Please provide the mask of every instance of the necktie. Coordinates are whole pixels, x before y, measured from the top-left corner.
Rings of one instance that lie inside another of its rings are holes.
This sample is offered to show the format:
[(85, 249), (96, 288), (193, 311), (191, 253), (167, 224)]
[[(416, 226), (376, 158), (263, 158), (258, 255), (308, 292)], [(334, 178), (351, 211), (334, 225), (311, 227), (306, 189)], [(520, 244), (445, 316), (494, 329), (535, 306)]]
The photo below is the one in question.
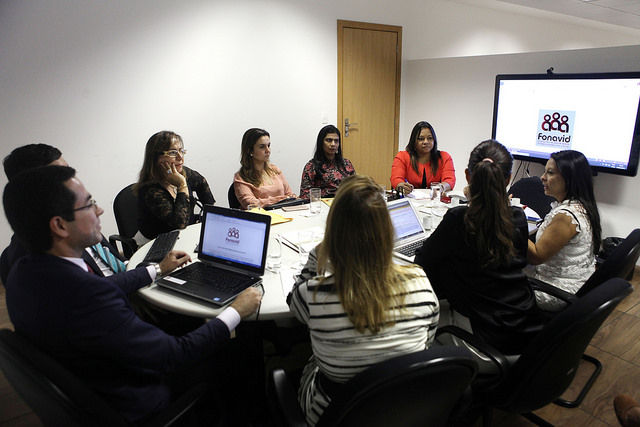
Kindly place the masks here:
[(116, 273), (122, 272), (126, 271), (126, 267), (124, 263), (115, 257), (109, 250), (104, 248), (101, 244), (97, 244), (92, 247), (95, 251), (106, 264), (109, 265), (112, 270)]

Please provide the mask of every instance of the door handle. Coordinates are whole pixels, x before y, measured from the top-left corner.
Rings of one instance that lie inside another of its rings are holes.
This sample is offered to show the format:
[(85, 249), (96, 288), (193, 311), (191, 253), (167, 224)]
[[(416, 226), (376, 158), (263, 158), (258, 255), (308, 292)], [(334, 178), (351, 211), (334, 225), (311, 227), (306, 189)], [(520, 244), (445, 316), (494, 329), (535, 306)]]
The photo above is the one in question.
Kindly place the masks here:
[(349, 123), (349, 119), (347, 118), (345, 118), (345, 137), (348, 137), (349, 135), (349, 130), (350, 126), (357, 125), (359, 124), (357, 123)]

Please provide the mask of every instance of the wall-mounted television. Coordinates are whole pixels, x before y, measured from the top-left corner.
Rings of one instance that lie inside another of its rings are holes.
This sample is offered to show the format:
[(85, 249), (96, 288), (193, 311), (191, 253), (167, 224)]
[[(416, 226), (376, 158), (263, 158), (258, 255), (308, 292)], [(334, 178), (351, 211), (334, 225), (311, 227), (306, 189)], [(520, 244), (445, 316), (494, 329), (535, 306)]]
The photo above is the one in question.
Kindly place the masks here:
[(551, 153), (566, 149), (581, 151), (588, 160), (593, 170), (621, 175), (636, 176), (640, 149), (640, 72), (617, 73), (563, 74), (524, 74), (496, 75), (492, 136), (507, 147), (515, 159), (545, 164)]

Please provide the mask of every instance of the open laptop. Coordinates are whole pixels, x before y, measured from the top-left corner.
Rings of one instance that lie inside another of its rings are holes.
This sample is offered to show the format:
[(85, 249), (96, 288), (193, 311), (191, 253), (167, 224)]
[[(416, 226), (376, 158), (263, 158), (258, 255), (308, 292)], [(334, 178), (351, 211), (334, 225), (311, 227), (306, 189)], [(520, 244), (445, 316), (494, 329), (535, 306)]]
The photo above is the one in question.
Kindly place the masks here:
[(267, 215), (209, 205), (204, 205), (198, 255), (199, 261), (177, 270), (156, 280), (157, 285), (177, 291), (221, 306), (227, 304), (246, 288), (260, 284), (264, 273), (269, 236), (271, 217)]
[(423, 227), (422, 222), (416, 211), (408, 198), (402, 198), (388, 203), (388, 210), (394, 227), (395, 233), (394, 255), (406, 261), (413, 262), (416, 250), (421, 247), (426, 238), (428, 237)]

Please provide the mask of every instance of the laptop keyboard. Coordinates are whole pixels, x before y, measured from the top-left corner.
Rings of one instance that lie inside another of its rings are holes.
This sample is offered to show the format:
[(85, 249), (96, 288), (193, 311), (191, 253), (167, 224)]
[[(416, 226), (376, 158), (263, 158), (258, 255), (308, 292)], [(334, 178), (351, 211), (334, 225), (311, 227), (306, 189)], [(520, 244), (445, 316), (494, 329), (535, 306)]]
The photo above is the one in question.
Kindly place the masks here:
[(224, 270), (208, 266), (203, 263), (198, 262), (193, 264), (185, 273), (187, 273), (181, 278), (215, 285), (215, 288), (231, 293), (235, 293), (241, 291), (245, 288), (249, 278), (231, 273), (227, 272)]
[(179, 234), (179, 230), (174, 230), (169, 232), (158, 235), (145, 257), (143, 262), (160, 262), (173, 248), (178, 238)]
[(417, 249), (420, 248), (426, 239), (422, 239), (402, 247), (397, 248), (394, 250), (406, 256), (410, 257), (414, 256)]

